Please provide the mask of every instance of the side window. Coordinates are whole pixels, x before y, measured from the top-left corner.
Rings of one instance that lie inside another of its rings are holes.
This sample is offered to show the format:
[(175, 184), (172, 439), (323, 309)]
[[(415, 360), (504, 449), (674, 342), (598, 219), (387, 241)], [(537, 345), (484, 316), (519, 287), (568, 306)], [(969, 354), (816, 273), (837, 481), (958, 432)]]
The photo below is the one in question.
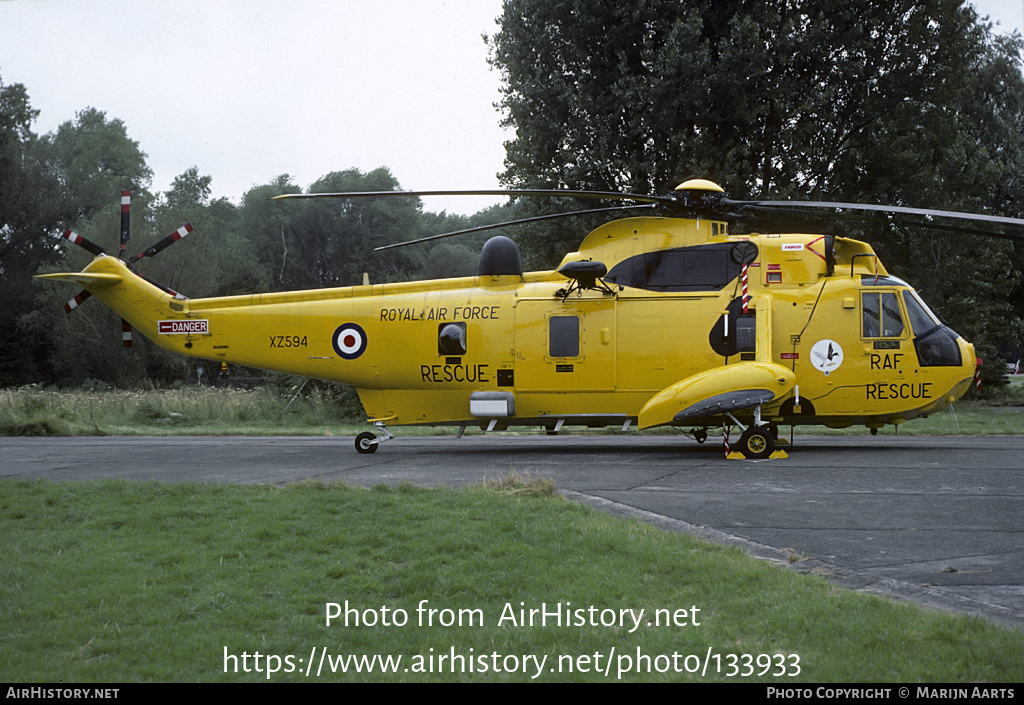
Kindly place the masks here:
[(467, 345), (466, 324), (462, 322), (457, 323), (443, 323), (438, 325), (438, 354), (442, 356), (461, 356), (466, 354), (467, 350)]
[(904, 325), (896, 293), (886, 292), (864, 292), (862, 296), (862, 336), (866, 338), (894, 338), (903, 337)]
[(549, 320), (549, 353), (551, 357), (578, 357), (580, 353), (580, 329), (578, 316), (552, 316)]

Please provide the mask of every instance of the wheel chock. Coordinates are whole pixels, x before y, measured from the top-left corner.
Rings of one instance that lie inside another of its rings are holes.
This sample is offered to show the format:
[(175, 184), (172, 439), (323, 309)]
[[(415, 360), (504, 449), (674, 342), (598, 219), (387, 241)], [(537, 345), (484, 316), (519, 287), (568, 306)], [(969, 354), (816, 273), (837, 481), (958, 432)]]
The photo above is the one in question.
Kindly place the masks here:
[[(783, 450), (776, 450), (766, 459), (786, 459), (790, 456)], [(726, 459), (733, 460), (748, 460), (740, 451), (732, 451), (726, 457)]]

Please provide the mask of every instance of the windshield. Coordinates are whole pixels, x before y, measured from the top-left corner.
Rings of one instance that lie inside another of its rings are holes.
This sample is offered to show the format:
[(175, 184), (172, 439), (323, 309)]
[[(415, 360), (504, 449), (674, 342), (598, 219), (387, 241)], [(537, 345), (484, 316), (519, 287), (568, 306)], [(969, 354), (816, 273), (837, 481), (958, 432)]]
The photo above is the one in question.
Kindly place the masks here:
[(906, 288), (903, 292), (903, 296), (910, 324), (914, 332), (918, 335), (928, 332), (933, 328), (941, 324), (936, 315), (918, 297), (915, 292)]
[(960, 366), (963, 361), (957, 341), (959, 336), (944, 324), (940, 320), (917, 295), (914, 291), (908, 288), (903, 290), (903, 296), (909, 323), (916, 337), (914, 343), (919, 362), (922, 367), (947, 366)]

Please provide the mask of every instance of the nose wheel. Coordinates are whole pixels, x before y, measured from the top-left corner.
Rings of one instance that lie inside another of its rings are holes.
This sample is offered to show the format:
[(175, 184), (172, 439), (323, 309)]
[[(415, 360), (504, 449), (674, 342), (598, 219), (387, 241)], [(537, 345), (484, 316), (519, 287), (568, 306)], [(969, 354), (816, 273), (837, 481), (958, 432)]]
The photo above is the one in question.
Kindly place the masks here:
[(775, 450), (776, 438), (767, 424), (763, 426), (750, 426), (741, 434), (738, 450), (749, 459), (762, 459), (770, 457)]
[[(754, 410), (754, 422), (745, 428), (730, 412), (725, 415), (737, 425), (744, 429), (740, 437), (736, 450), (744, 457), (748, 459), (763, 459), (770, 458), (775, 452), (778, 439), (778, 426), (774, 423), (761, 421), (761, 409), (758, 405)], [(724, 426), (725, 436), (726, 453), (729, 457), (728, 428)], [(784, 452), (780, 452), (782, 457), (787, 457)]]

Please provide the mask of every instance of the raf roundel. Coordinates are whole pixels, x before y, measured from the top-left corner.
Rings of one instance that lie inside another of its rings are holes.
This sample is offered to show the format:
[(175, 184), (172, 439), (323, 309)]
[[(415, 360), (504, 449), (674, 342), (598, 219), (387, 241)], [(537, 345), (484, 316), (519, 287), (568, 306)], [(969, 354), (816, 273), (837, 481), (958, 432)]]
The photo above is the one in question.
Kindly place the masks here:
[(367, 338), (364, 330), (358, 325), (354, 323), (347, 323), (338, 327), (333, 335), (332, 342), (334, 349), (342, 359), (352, 360), (360, 357), (366, 348)]

